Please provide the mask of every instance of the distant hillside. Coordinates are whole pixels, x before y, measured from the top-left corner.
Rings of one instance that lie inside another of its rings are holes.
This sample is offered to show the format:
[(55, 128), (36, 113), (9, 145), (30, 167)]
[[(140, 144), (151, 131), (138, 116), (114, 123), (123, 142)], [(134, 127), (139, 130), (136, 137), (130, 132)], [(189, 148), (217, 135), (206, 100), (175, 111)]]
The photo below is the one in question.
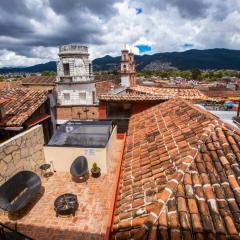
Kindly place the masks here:
[(51, 61), (44, 64), (38, 64), (33, 66), (27, 67), (23, 67), (5, 68), (0, 68), (0, 73), (9, 73), (24, 72), (28, 72), (33, 73), (45, 71), (56, 71), (56, 63), (55, 61)]
[[(240, 70), (240, 50), (216, 49), (212, 49), (208, 50), (190, 50), (183, 52), (174, 52), (158, 53), (151, 55), (139, 55), (135, 56), (137, 70), (156, 70), (177, 68), (183, 70), (187, 70), (196, 68), (205, 70), (208, 69), (225, 69)], [(106, 57), (96, 59), (93, 61), (93, 65), (96, 70), (113, 70), (119, 65), (120, 57), (112, 57), (107, 55)]]
[[(139, 55), (135, 56), (137, 70), (151, 70), (172, 69), (176, 68), (184, 70), (187, 70), (196, 68), (205, 70), (208, 69), (225, 69), (240, 70), (240, 50), (216, 49), (210, 49), (208, 50), (190, 50), (183, 52), (174, 52), (158, 53), (151, 55)], [(93, 65), (94, 71), (113, 71), (119, 69), (120, 57), (112, 57), (108, 55), (103, 57), (93, 60)], [(34, 66), (22, 68), (4, 68), (0, 69), (0, 73), (17, 72), (41, 72), (46, 70), (51, 71), (56, 71), (56, 63), (53, 61), (43, 64), (39, 64)]]

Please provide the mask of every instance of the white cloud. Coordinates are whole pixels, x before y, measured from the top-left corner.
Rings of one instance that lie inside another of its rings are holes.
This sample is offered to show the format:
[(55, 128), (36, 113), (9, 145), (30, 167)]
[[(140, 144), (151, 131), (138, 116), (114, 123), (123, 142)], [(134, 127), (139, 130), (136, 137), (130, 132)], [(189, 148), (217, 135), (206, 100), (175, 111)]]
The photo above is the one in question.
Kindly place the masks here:
[(27, 66), (31, 66), (36, 64), (43, 63), (47, 62), (49, 59), (39, 58), (32, 58), (19, 55), (18, 56), (15, 52), (6, 50), (7, 49), (4, 49), (0, 51), (0, 57), (1, 55), (0, 62), (0, 67), (12, 67)]
[[(189, 0), (125, 0), (113, 1), (114, 15), (110, 14), (104, 18), (102, 17), (104, 8), (101, 9), (101, 14), (97, 15), (97, 8), (93, 11), (69, 10), (65, 12), (64, 7), (60, 8), (59, 12), (50, 7), (48, 0), (36, 0), (36, 5), (30, 0), (21, 0), (25, 1), (27, 8), (32, 11), (28, 19), (32, 32), (28, 31), (30, 26), (24, 26), (26, 30), (25, 38), (15, 36), (12, 32), (0, 35), (0, 48), (9, 50), (0, 50), (0, 66), (12, 66), (29, 65), (55, 59), (57, 58), (57, 45), (76, 42), (76, 39), (81, 39), (81, 42), (88, 45), (92, 59), (106, 55), (119, 55), (122, 48), (127, 44), (132, 47), (133, 52), (139, 54), (139, 49), (133, 46), (143, 44), (150, 45), (152, 49), (151, 53), (173, 51), (183, 51), (185, 43), (192, 44), (194, 48), (202, 49), (209, 48), (223, 48), (240, 49), (240, 16), (240, 0), (234, 0), (229, 1), (215, 0), (192, 0), (191, 5)], [(142, 8), (143, 12), (136, 15), (136, 8)], [(24, 23), (28, 20), (24, 15)], [(22, 50), (18, 51), (17, 47)], [(39, 15), (38, 19), (35, 15)]]

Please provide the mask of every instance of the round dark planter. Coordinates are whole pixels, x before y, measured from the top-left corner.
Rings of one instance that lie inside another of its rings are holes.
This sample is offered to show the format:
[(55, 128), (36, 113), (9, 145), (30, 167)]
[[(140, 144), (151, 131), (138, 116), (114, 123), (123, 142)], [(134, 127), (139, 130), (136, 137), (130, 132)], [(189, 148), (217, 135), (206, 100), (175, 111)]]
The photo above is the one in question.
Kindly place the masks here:
[(101, 170), (99, 167), (95, 172), (92, 168), (91, 170), (92, 176), (95, 178), (99, 177), (101, 174)]

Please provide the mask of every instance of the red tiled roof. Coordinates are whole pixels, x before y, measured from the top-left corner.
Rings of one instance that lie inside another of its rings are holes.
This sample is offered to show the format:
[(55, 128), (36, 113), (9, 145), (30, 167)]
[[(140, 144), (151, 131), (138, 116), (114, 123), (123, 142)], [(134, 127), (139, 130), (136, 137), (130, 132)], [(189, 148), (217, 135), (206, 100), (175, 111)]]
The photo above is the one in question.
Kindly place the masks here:
[(29, 77), (21, 79), (21, 81), (23, 85), (27, 84), (36, 85), (55, 85), (56, 77), (57, 76), (33, 76)]
[(209, 97), (222, 99), (224, 100), (225, 98), (225, 100), (229, 98), (234, 97), (234, 98), (236, 97), (240, 98), (240, 91), (238, 90), (239, 91), (227, 90), (203, 90), (204, 94)]
[(39, 107), (47, 100), (47, 96), (48, 92), (44, 90), (31, 90), (27, 88), (6, 88), (4, 89), (0, 89), (0, 101), (5, 100), (6, 100), (6, 103), (3, 103), (4, 109), (6, 115), (0, 124), (0, 126), (10, 127), (11, 126), (21, 126)]
[(8, 100), (2, 99), (0, 99), (0, 104), (6, 103), (7, 101)]
[(126, 142), (121, 175), (118, 192), (113, 227), (113, 239), (214, 239), (218, 237), (224, 239), (228, 237), (237, 239), (240, 227), (240, 131), (226, 124), (210, 113), (193, 105), (182, 99), (178, 98), (166, 102), (153, 107), (131, 117)]
[(96, 81), (96, 96), (98, 97), (104, 94), (105, 94), (109, 91), (118, 86), (119, 86), (118, 79), (107, 79), (109, 80)]
[(126, 90), (126, 92), (116, 93), (118, 94), (111, 93), (107, 93), (99, 96), (99, 100), (108, 101), (147, 101), (168, 100), (177, 97), (178, 97), (189, 100), (217, 100), (215, 99), (210, 98), (197, 89), (187, 88), (159, 88), (153, 87), (137, 86), (135, 87), (131, 87)]
[(5, 82), (0, 82), (0, 89), (14, 87), (20, 87), (21, 86), (21, 82), (19, 81), (3, 81)]
[(99, 100), (110, 101), (151, 101), (166, 100), (166, 97), (162, 96), (157, 96), (145, 94), (127, 93), (123, 92), (125, 93), (117, 94), (104, 94), (100, 96), (99, 95)]
[(115, 75), (116, 74), (99, 74), (101, 75), (96, 75), (95, 74), (94, 79), (96, 82), (107, 81), (111, 81), (120, 83), (120, 78), (121, 78), (119, 74)]
[(191, 100), (191, 99), (196, 100), (204, 100), (208, 98), (207, 96), (197, 89), (191, 88), (182, 88), (184, 87), (178, 88), (165, 88), (149, 87), (141, 86), (137, 86), (135, 87), (131, 87), (130, 90), (141, 93), (153, 95), (161, 96), (165, 98), (166, 99), (170, 99), (176, 97), (182, 97), (180, 98)]

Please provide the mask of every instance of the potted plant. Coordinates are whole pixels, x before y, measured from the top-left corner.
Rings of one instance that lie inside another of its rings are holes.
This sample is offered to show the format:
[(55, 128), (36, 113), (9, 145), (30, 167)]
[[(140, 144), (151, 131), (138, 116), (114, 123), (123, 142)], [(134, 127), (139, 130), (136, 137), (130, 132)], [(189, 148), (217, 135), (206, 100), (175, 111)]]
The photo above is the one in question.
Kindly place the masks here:
[(91, 171), (93, 177), (97, 178), (98, 177), (101, 175), (101, 170), (98, 166), (96, 162), (94, 163), (93, 163)]

